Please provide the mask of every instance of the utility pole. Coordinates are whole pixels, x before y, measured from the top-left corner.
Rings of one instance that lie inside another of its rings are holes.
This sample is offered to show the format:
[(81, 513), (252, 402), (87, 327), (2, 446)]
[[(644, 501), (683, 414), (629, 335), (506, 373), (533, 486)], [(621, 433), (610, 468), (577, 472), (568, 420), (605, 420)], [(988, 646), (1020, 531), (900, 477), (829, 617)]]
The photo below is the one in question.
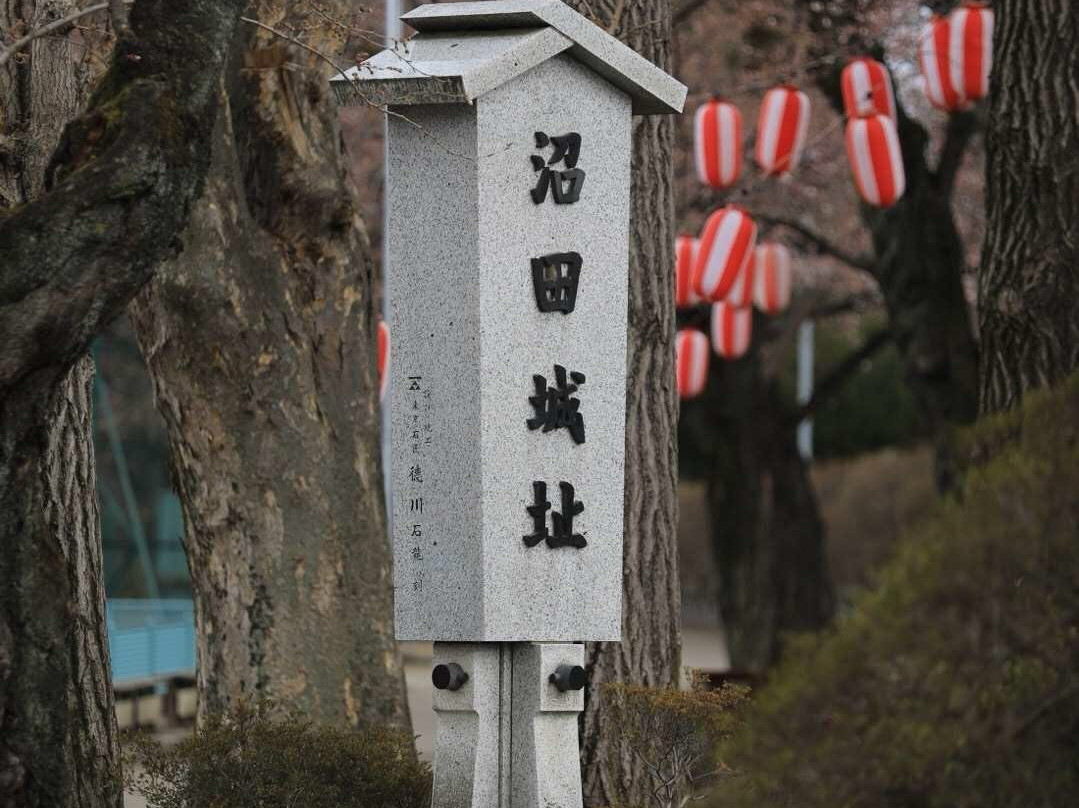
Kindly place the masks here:
[[(811, 400), (813, 391), (814, 335), (814, 322), (808, 319), (799, 324), (797, 347), (797, 402), (799, 406), (804, 406)], [(807, 461), (813, 460), (813, 423), (811, 418), (807, 417), (797, 426), (797, 445), (802, 458)]]
[[(380, 254), (382, 293), (382, 320), (388, 324), (390, 318), (388, 266), (385, 247), (388, 224), (388, 207), (386, 203), (386, 178), (389, 172), (388, 159), (388, 121), (384, 116), (383, 123), (384, 165), (383, 176), (382, 221), (382, 242)], [(387, 528), (391, 537), (393, 530), (393, 512), (391, 475), (389, 471), (391, 455), (391, 433), (389, 420), (390, 400), (389, 396), (383, 396), (381, 403), (381, 433), (380, 438), (385, 502), (387, 517)], [(402, 37), (403, 27), (400, 19), (402, 0), (385, 0), (384, 28), (385, 44), (386, 48), (393, 48)], [(391, 352), (394, 335), (390, 333)], [(387, 367), (386, 372), (391, 373), (393, 368)]]

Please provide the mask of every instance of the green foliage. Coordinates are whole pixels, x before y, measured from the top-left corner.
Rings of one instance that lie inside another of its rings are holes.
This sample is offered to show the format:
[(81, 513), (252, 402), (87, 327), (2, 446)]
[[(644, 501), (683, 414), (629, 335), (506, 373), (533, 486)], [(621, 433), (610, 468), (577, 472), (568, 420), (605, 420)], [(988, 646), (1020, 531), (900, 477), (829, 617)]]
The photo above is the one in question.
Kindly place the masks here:
[[(823, 401), (814, 414), (814, 456), (819, 459), (851, 457), (889, 447), (909, 447), (928, 437), (929, 433), (904, 376), (903, 364), (894, 344), (888, 344), (862, 363), (858, 371), (851, 375), (835, 393)], [(717, 431), (716, 410), (720, 402), (749, 394), (749, 390), (728, 384), (718, 391), (713, 387), (701, 397), (682, 402), (678, 429), (680, 477), (685, 480), (708, 479), (715, 471), (716, 451), (730, 451), (716, 445), (723, 438)], [(847, 357), (861, 347), (867, 337), (887, 326), (882, 317), (866, 317), (857, 329), (831, 321), (818, 322), (815, 332), (814, 374), (818, 383)], [(791, 349), (779, 372), (778, 384), (782, 406), (793, 418), (796, 411), (796, 353)], [(713, 358), (710, 370), (714, 386), (718, 360)], [(753, 406), (765, 406), (759, 400)]]
[(944, 504), (906, 541), (878, 584), (832, 632), (800, 638), (748, 714), (745, 732), (722, 749), (727, 761), (744, 775), (726, 782), (712, 804), (742, 808), (777, 805), (865, 808), (1026, 808), (1074, 804), (1079, 778), (1079, 376), (1054, 391), (1032, 396), (1020, 411), (990, 419), (964, 436), (963, 447), (970, 464), (959, 497)]
[(168, 748), (149, 738), (140, 736), (127, 749), (125, 767), (134, 789), (144, 795), (150, 808), (288, 808), (292, 806), (331, 806), (335, 808), (427, 808), (430, 797), (431, 776), (429, 766), (416, 760), (412, 738), (406, 733), (384, 729), (360, 731), (315, 726), (298, 716), (277, 717), (268, 702), (252, 706), (242, 705), (229, 714), (210, 717), (194, 736)]
[[(859, 370), (847, 380), (842, 389), (819, 407), (814, 416), (814, 455), (820, 458), (847, 457), (888, 447), (910, 445), (927, 434), (915, 401), (904, 379), (902, 362), (894, 344), (888, 344), (864, 362)], [(818, 324), (815, 333), (815, 375), (818, 381), (847, 356), (857, 350), (868, 336), (887, 325), (881, 318), (868, 318), (856, 334), (827, 321)], [(793, 402), (795, 386), (795, 363), (793, 357), (783, 381)]]
[(603, 698), (607, 700), (609, 721), (604, 731), (620, 737), (648, 772), (652, 786), (653, 804), (659, 808), (671, 808), (687, 804), (705, 784), (728, 771), (716, 755), (718, 745), (732, 736), (739, 724), (739, 713), (747, 699), (748, 689), (729, 684), (715, 690), (707, 689), (704, 678), (694, 675), (691, 689), (656, 688), (608, 682), (603, 688)]

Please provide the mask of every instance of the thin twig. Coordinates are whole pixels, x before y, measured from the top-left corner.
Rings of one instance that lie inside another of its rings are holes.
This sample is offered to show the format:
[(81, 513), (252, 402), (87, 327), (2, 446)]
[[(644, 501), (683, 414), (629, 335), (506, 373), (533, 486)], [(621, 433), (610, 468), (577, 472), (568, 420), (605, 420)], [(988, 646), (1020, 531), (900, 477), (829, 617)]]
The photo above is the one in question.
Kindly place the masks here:
[(1008, 734), (1008, 739), (1013, 740), (1032, 726), (1051, 710), (1062, 702), (1067, 701), (1079, 693), (1079, 683), (1074, 683), (1069, 687), (1064, 689), (1055, 694), (1022, 719)]
[(617, 37), (617, 30), (621, 24), (621, 20), (625, 9), (625, 0), (617, 0), (617, 4), (611, 16), (610, 22), (606, 29), (607, 33)]
[(280, 38), (284, 39), (317, 57), (325, 62), (343, 75), (346, 70), (336, 63), (334, 59), (321, 51), (307, 44), (288, 33), (279, 30), (258, 20), (247, 17), (241, 17), (241, 21), (257, 26)]
[(0, 67), (7, 63), (16, 53), (37, 39), (57, 32), (72, 26), (77, 20), (94, 13), (110, 9), (113, 4), (119, 1), (121, 5), (132, 5), (135, 0), (108, 0), (108, 2), (101, 3), (75, 12), (65, 17), (35, 29), (5, 48), (0, 53)]
[[(471, 161), (477, 160), (477, 158), (455, 150), (423, 126), (405, 115), (375, 103), (359, 89), (359, 82), (347, 75), (346, 70), (328, 55), (286, 32), (281, 31), (252, 18), (241, 17), (241, 21), (254, 25), (307, 51), (323, 61), (337, 71), (348, 82), (350, 87), (366, 105), (378, 110), (387, 116), (394, 117), (407, 123), (429, 138), (449, 155)], [(495, 156), (496, 151), (480, 157)]]
[(830, 370), (819, 384), (808, 402), (798, 409), (791, 422), (800, 423), (815, 412), (823, 402), (830, 398), (843, 387), (848, 379), (861, 369), (862, 363), (876, 353), (892, 340), (891, 332), (885, 328), (868, 337), (862, 346), (851, 353)]
[(753, 218), (762, 223), (787, 228), (797, 233), (817, 247), (818, 251), (831, 256), (856, 269), (871, 274), (875, 263), (871, 256), (854, 254), (840, 247), (815, 231), (807, 225), (796, 219), (756, 212), (752, 212)]
[(308, 0), (308, 5), (327, 23), (343, 32), (348, 36), (354, 35), (364, 42), (382, 48), (393, 48), (400, 40), (387, 38), (375, 31), (344, 23), (336, 19), (313, 1)]

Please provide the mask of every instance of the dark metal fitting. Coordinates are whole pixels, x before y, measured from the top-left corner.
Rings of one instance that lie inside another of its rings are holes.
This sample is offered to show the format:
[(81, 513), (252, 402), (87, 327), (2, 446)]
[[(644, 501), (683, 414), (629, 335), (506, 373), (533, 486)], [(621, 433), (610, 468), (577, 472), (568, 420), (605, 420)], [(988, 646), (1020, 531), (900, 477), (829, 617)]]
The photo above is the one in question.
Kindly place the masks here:
[(577, 665), (560, 665), (555, 672), (550, 675), (549, 681), (561, 692), (582, 690), (586, 684), (586, 673), (584, 667)]
[(458, 663), (437, 664), (432, 670), (432, 682), (435, 688), (441, 690), (457, 691), (467, 683), (469, 676)]

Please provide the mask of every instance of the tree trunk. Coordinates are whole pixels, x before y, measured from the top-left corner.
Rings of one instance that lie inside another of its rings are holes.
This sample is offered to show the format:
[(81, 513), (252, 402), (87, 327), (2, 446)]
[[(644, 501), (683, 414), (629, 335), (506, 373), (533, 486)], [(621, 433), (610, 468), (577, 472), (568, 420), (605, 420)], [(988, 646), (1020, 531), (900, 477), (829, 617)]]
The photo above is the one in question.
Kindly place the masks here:
[[(118, 736), (110, 674), (90, 406), (93, 364), (88, 354), (64, 372), (49, 367), (27, 378), (0, 400), (0, 693), (0, 807), (116, 808), (120, 805)], [(0, 212), (40, 196), (47, 164), (65, 126), (85, 101), (85, 86), (75, 49), (65, 37), (34, 41), (24, 63), (11, 62), (0, 73)], [(0, 31), (10, 30), (21, 19), (29, 30), (68, 14), (76, 4), (70, 0), (0, 4)]]
[[(377, 303), (373, 294), (374, 270), (354, 191), (346, 177), (327, 65), (261, 28), (243, 29), (222, 93), (226, 111), (215, 130), (211, 171), (185, 239), (187, 248), (132, 306), (132, 317), (169, 433), (171, 467), (185, 515), (185, 540), (196, 604), (200, 717), (246, 698), (268, 697), (322, 722), (409, 726), (402, 667), (393, 635), (391, 560), (379, 467), (378, 400), (374, 353)], [(286, 14), (283, 2), (258, 6), (260, 22), (284, 30), (307, 25), (303, 40), (326, 54), (340, 51), (340, 29), (300, 10)], [(327, 15), (346, 20), (349, 1), (320, 3)]]
[(1014, 407), (1029, 389), (1053, 385), (1079, 367), (1079, 176), (1074, 167), (1079, 147), (1079, 11), (1072, 0), (999, 0), (994, 5), (996, 15), (991, 101), (987, 139), (987, 226), (979, 282), (982, 347), (980, 409), (987, 413)]
[[(610, 732), (601, 687), (604, 682), (625, 681), (662, 688), (677, 683), (681, 662), (680, 590), (677, 557), (677, 433), (678, 399), (674, 388), (673, 189), (674, 118), (662, 115), (635, 119), (629, 275), (629, 312), (625, 486), (623, 642), (590, 644), (587, 654), (590, 689), (582, 721), (582, 762), (587, 806), (644, 805), (650, 800), (646, 775), (626, 744)], [(671, 0), (642, 0), (630, 4), (616, 0), (571, 0), (570, 5), (660, 67), (671, 70)]]
[[(84, 113), (69, 122), (54, 152), (57, 129), (77, 109), (79, 81), (66, 75), (76, 62), (65, 46), (48, 58), (40, 76), (33, 52), (67, 42), (60, 35), (34, 40), (29, 65), (13, 59), (3, 75), (3, 185), (5, 210), (0, 211), (0, 433), (0, 761), (0, 797), (2, 808), (119, 807), (118, 760), (105, 631), (100, 549), (88, 412), (91, 366), (86, 356), (92, 338), (119, 313), (172, 249), (206, 170), (205, 148), (217, 107), (213, 93), (243, 0), (140, 0), (119, 39), (118, 54)], [(38, 149), (53, 155), (45, 173), (48, 192), (32, 200), (43, 184), (37, 173), (45, 161)], [(32, 16), (24, 21), (31, 30), (43, 21)], [(69, 4), (48, 4), (52, 15)], [(9, 2), (0, 11), (13, 16)]]
[[(963, 291), (964, 255), (950, 200), (965, 148), (978, 127), (974, 113), (952, 114), (938, 165), (930, 165), (928, 154), (929, 137), (924, 125), (909, 117), (897, 96), (897, 123), (907, 183), (905, 194), (893, 208), (883, 210), (862, 205), (862, 218), (871, 232), (876, 259), (870, 271), (879, 284), (888, 311), (891, 333), (905, 369), (906, 379), (937, 444), (937, 481), (939, 490), (948, 490), (956, 480), (950, 447), (952, 427), (972, 422), (977, 414), (978, 376), (978, 347), (973, 335), (971, 312)], [(866, 39), (862, 10), (854, 4), (803, 3), (816, 39), (810, 55), (824, 63), (815, 71), (818, 84), (828, 97), (838, 115), (844, 114), (839, 76), (848, 57), (870, 53), (881, 59), (880, 45)]]
[(713, 533), (713, 549), (720, 578), (720, 611), (733, 668), (760, 671), (772, 665), (780, 656), (782, 635), (786, 632), (816, 630), (826, 625), (834, 613), (834, 593), (827, 564), (824, 530), (808, 469), (797, 448), (795, 424), (788, 404), (783, 401), (776, 378), (766, 374), (762, 350), (767, 323), (762, 315), (756, 315), (751, 348), (743, 358), (731, 362), (712, 355), (707, 389), (699, 399), (686, 403), (684, 417), (689, 439), (708, 447), (712, 465), (707, 494)]
[[(951, 205), (952, 190), (962, 154), (978, 123), (971, 112), (952, 115), (940, 164), (935, 169), (930, 165), (927, 152), (930, 137), (922, 124), (909, 117), (897, 97), (898, 130), (907, 182), (905, 194), (893, 208), (879, 209), (862, 204), (862, 218), (870, 230), (876, 259), (870, 271), (879, 285), (889, 317), (889, 328), (904, 367), (905, 377), (935, 443), (937, 486), (942, 493), (951, 489), (957, 480), (951, 448), (954, 426), (972, 423), (977, 414), (978, 348), (973, 335), (971, 313), (963, 288), (964, 253)], [(831, 74), (831, 100), (841, 109), (837, 70)]]
[(4, 808), (118, 808), (121, 803), (118, 737), (110, 673), (90, 409), (93, 363), (87, 355), (64, 375), (44, 371), (26, 381), (0, 404), (0, 540), (5, 548), (0, 557), (0, 767), (0, 805)]
[[(863, 205), (863, 219), (870, 228), (877, 260), (872, 271), (882, 291), (889, 316), (889, 327), (905, 369), (905, 376), (937, 445), (937, 489), (947, 491), (956, 483), (950, 447), (953, 426), (971, 423), (977, 414), (977, 390), (978, 348), (972, 332), (971, 312), (961, 283), (965, 266), (962, 246), (951, 205), (952, 178), (944, 175), (958, 169), (958, 154), (955, 166), (942, 165), (934, 172), (927, 160), (928, 136), (923, 126), (907, 116), (899, 103), (899, 135), (908, 185), (904, 197), (892, 209), (880, 210)], [(948, 131), (952, 140), (968, 138), (976, 122), (967, 114), (954, 115)]]

